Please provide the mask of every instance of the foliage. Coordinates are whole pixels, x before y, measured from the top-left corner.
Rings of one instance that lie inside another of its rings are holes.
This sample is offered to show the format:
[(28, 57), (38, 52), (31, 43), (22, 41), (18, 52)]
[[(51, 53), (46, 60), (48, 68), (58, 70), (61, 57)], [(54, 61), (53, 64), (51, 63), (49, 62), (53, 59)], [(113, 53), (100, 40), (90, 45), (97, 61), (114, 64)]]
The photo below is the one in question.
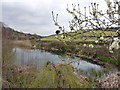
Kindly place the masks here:
[[(119, 37), (119, 32), (120, 34), (119, 30), (116, 30), (115, 34), (112, 34), (110, 28), (115, 25), (117, 26), (119, 23), (119, 17), (116, 16), (119, 15), (120, 15), (119, 10), (119, 6), (120, 6), (118, 2), (119, 1), (116, 1), (113, 3), (107, 1), (107, 4), (109, 8), (105, 13), (100, 10), (99, 9), (99, 4), (93, 3), (92, 2), (90, 7), (89, 5), (89, 12), (86, 12), (86, 7), (84, 7), (84, 12), (85, 10), (84, 15), (80, 10), (80, 6), (79, 4), (77, 5), (72, 4), (72, 10), (69, 9), (68, 4), (67, 7), (67, 12), (73, 16), (73, 18), (70, 22), (69, 20), (69, 27), (72, 33), (73, 32), (75, 33), (73, 34), (67, 33), (67, 32), (64, 27), (65, 26), (62, 26), (58, 23), (57, 18), (58, 18), (58, 14), (56, 14), (56, 19), (53, 12), (52, 13), (53, 20), (56, 27), (57, 26), (59, 28), (59, 32), (60, 31), (64, 34), (60, 36), (62, 37), (60, 38), (56, 37), (58, 40), (63, 41), (62, 39), (64, 39), (68, 37), (69, 37), (70, 40), (68, 41), (73, 41), (74, 37), (77, 35), (82, 35), (80, 36), (85, 38), (83, 39), (80, 40), (87, 40), (89, 38), (93, 38), (91, 37), (85, 37), (84, 34), (85, 33), (91, 33), (93, 37), (96, 37), (95, 42), (95, 43), (100, 42), (106, 43), (110, 42), (110, 46), (111, 45), (114, 38), (115, 37)], [(109, 30), (111, 34), (109, 37), (110, 38), (106, 38), (107, 36), (105, 32)], [(102, 30), (101, 31), (100, 35), (96, 35), (98, 34), (96, 33), (98, 30)], [(119, 41), (117, 44), (119, 44), (120, 40)], [(92, 44), (91, 46), (93, 47)], [(77, 39), (76, 37), (75, 39)], [(65, 41), (64, 42), (65, 44)]]

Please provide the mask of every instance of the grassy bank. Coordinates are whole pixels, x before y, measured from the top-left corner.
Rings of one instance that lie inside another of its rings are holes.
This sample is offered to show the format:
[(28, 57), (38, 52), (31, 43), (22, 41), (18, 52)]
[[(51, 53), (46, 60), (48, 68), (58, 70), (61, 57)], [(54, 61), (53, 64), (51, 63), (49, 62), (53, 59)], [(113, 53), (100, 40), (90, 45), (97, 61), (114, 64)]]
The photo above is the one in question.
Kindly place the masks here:
[(39, 68), (37, 72), (30, 70), (28, 70), (24, 72), (24, 71), (20, 73), (13, 76), (9, 76), (5, 79), (10, 83), (16, 84), (16, 86), (30, 88), (92, 88), (92, 86), (88, 79), (82, 76), (79, 76), (73, 72), (73, 70), (72, 66), (65, 64), (55, 65), (51, 63), (47, 63), (46, 66), (43, 66)]

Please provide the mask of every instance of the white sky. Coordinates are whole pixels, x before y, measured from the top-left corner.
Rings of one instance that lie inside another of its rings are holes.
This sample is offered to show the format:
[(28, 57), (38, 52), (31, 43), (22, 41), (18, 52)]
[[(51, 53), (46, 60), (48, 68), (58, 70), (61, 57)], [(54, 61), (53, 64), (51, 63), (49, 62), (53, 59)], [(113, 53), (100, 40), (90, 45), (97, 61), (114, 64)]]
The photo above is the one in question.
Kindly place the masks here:
[(54, 11), (54, 13), (58, 13), (59, 15), (58, 20), (62, 26), (66, 26), (64, 27), (68, 29), (68, 21), (69, 21), (71, 17), (67, 12), (66, 9), (68, 3), (69, 5), (69, 7), (72, 3), (75, 4), (80, 4), (81, 10), (83, 11), (85, 5), (88, 8), (91, 2), (95, 2), (99, 3), (99, 8), (105, 11), (107, 8), (106, 2), (103, 0), (3, 0), (1, 1), (0, 2), (1, 3), (0, 6), (2, 3), (2, 16), (0, 16), (0, 21), (4, 22), (6, 24), (16, 30), (28, 33), (35, 33), (43, 36), (55, 34), (55, 32), (57, 28), (54, 24), (52, 18), (51, 12)]

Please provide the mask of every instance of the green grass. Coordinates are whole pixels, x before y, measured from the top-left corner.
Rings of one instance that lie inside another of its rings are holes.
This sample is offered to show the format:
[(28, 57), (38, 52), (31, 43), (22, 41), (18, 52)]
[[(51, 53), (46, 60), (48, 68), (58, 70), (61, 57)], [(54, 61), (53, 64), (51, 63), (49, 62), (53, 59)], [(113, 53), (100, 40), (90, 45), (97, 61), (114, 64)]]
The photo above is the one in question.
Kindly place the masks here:
[(73, 72), (72, 66), (65, 64), (63, 64), (55, 66), (56, 68), (56, 69), (51, 65), (53, 64), (48, 64), (47, 66), (43, 66), (39, 68), (39, 72), (36, 73), (32, 72), (25, 72), (20, 74), (13, 77), (9, 77), (7, 80), (10, 82), (15, 84), (19, 86), (23, 86), (29, 88), (56, 88), (60, 87), (65, 88), (92, 88), (92, 87), (91, 83), (87, 81), (87, 80), (80, 76), (78, 76), (75, 74)]
[[(74, 39), (71, 41), (93, 41), (97, 40), (97, 37), (88, 37), (90, 36), (94, 36), (94, 34), (91, 32), (86, 32), (82, 34), (81, 35), (78, 31), (78, 34), (74, 32), (70, 32), (67, 34), (71, 36), (68, 36), (64, 39), (61, 38), (61, 35), (63, 34), (57, 35), (53, 35), (46, 37), (45, 37), (40, 40), (45, 41), (60, 41), (56, 38), (54, 37), (56, 36), (60, 39), (64, 41), (70, 41), (73, 37)], [(106, 34), (103, 34), (101, 30), (96, 30), (98, 31), (95, 31), (95, 36), (101, 36), (101, 32), (102, 34), (102, 36), (110, 36), (116, 33), (113, 31), (107, 31), (103, 32)], [(87, 40), (85, 37), (80, 37), (83, 36), (87, 36)], [(71, 39), (69, 39), (70, 37)]]
[(102, 56), (100, 57), (99, 57), (101, 61), (106, 62), (112, 64), (118, 64), (118, 60), (113, 59), (106, 57)]

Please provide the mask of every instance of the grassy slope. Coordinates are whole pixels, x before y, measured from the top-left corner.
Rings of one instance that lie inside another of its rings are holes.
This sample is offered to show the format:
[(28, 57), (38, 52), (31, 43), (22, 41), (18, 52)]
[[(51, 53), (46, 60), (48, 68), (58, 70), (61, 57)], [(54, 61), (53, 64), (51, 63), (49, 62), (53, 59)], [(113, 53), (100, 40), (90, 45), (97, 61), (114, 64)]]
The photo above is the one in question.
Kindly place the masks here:
[(73, 74), (73, 70), (71, 66), (66, 64), (66, 65), (64, 64), (58, 65), (54, 67), (53, 65), (55, 64), (49, 64), (49, 65), (41, 67), (40, 66), (39, 72), (36, 73), (32, 72), (25, 72), (15, 76), (14, 77), (10, 77), (8, 78), (9, 82), (17, 84), (19, 87), (19, 85), (22, 86), (29, 88), (71, 88), (69, 87), (74, 88), (92, 88), (92, 86), (88, 80), (81, 76), (77, 76), (74, 72)]
[[(71, 35), (64, 39), (63, 40), (67, 41), (71, 40), (68, 38), (74, 38), (73, 41), (82, 41), (86, 38), (84, 37), (80, 37), (83, 36), (88, 36), (86, 42), (87, 41), (92, 41), (97, 40), (97, 37), (89, 37), (89, 36), (93, 36), (93, 33), (92, 32), (88, 32), (81, 34), (77, 34), (76, 36), (76, 33), (72, 32), (71, 32), (67, 34)], [(59, 36), (57, 37), (62, 40), (62, 38), (61, 37), (62, 34), (58, 35), (54, 35), (46, 37), (41, 39), (43, 41), (60, 41), (56, 38), (55, 37), (55, 36)], [(102, 36), (111, 36), (112, 35), (116, 33), (113, 31), (105, 31), (105, 34)], [(99, 35), (103, 32), (99, 30), (97, 32), (96, 30), (95, 36), (101, 36)]]

